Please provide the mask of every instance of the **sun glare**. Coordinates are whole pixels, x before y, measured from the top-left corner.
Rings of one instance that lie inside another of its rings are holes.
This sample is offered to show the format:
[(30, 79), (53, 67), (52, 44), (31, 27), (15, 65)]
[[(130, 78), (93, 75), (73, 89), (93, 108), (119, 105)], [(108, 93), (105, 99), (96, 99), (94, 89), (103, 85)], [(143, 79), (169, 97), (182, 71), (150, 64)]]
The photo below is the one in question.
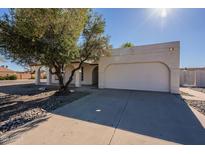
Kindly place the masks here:
[(170, 9), (166, 8), (157, 8), (156, 10), (155, 8), (155, 13), (161, 18), (167, 18), (168, 15), (170, 11)]
[(167, 10), (165, 9), (161, 9), (160, 11), (160, 15), (162, 18), (166, 18), (167, 16)]

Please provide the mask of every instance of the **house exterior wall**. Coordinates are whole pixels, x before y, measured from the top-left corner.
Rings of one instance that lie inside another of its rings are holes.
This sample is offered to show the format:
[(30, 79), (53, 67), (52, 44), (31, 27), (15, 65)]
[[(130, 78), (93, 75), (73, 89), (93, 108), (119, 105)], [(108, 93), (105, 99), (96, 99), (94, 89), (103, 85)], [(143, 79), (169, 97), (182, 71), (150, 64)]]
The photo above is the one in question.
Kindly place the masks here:
[(196, 71), (194, 70), (180, 70), (180, 85), (183, 86), (196, 86)]
[(205, 87), (205, 70), (198, 70), (197, 73), (197, 86), (200, 87)]
[(16, 75), (16, 73), (11, 71), (0, 71), (0, 77), (3, 77), (11, 75)]
[(1, 67), (0, 65), (0, 77), (4, 77), (12, 75), (16, 75), (16, 72), (7, 68), (9, 67), (7, 66), (2, 65)]
[(31, 79), (32, 77), (32, 75), (30, 73), (26, 72), (18, 72), (17, 74), (16, 72), (17, 79)]
[(31, 74), (28, 72), (19, 72), (11, 70), (6, 67), (2, 67), (1, 65), (0, 70), (0, 77), (4, 77), (12, 75), (16, 75), (17, 79), (31, 79)]
[(83, 72), (84, 76), (83, 74), (84, 77), (83, 80), (81, 80), (82, 85), (92, 85), (93, 84), (92, 81), (92, 73), (94, 68), (98, 66), (96, 65), (85, 64), (81, 67), (83, 67), (84, 74)]
[[(86, 63), (82, 65), (83, 69), (83, 79), (84, 80), (80, 79), (81, 80), (81, 84), (84, 85), (92, 85), (92, 72), (95, 67), (97, 67), (97, 65), (89, 64)], [(76, 67), (77, 67), (78, 64), (70, 64), (72, 65), (68, 65), (65, 69), (64, 83), (65, 82), (67, 82), (68, 81), (71, 74), (71, 71)], [(56, 75), (52, 75), (52, 83), (58, 83), (58, 81), (56, 77), (54, 76)], [(76, 72), (73, 77), (73, 79), (71, 83), (71, 84), (75, 84), (76, 78)], [(80, 69), (79, 73), (80, 71), (80, 77), (81, 79), (81, 74), (82, 72)]]
[(180, 72), (180, 85), (182, 86), (186, 86), (201, 87), (205, 87), (205, 68), (187, 68), (185, 69), (181, 69)]
[[(141, 46), (128, 48), (124, 48), (116, 49), (112, 50), (111, 55), (112, 56), (104, 56), (100, 58), (99, 63), (99, 88), (106, 88), (105, 85), (105, 79), (106, 69), (110, 66), (108, 65), (120, 64), (124, 64), (145, 63), (160, 63), (166, 66), (169, 71), (169, 91), (172, 93), (179, 93), (179, 80), (180, 76), (179, 61), (180, 56), (179, 55), (180, 47), (180, 43), (178, 42), (169, 42), (167, 43), (162, 43), (158, 44)], [(159, 73), (158, 79), (160, 80), (160, 75)], [(139, 70), (143, 72), (143, 67), (142, 70)], [(143, 83), (146, 84), (148, 83)]]
[(51, 83), (53, 83), (57, 84), (58, 83), (58, 79), (57, 79), (56, 75), (51, 75)]

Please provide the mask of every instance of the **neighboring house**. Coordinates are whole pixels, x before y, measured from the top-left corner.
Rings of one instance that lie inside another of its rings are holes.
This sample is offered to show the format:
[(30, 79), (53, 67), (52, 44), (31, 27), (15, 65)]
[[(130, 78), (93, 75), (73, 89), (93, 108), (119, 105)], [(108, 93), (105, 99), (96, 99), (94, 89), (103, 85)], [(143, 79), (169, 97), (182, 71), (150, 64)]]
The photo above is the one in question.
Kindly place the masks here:
[(32, 78), (32, 74), (30, 72), (26, 71), (27, 72), (16, 72), (17, 79), (31, 79)]
[(0, 77), (11, 76), (9, 75), (14, 75), (17, 73), (14, 71), (9, 69), (8, 66), (6, 66), (2, 65), (1, 67), (0, 65)]
[(14, 71), (8, 68), (8, 66), (6, 66), (2, 65), (1, 67), (0, 65), (0, 77), (4, 77), (12, 75), (16, 75), (17, 79), (31, 79), (32, 78), (32, 74), (29, 72), (22, 72)]
[(180, 71), (180, 85), (183, 86), (198, 87), (205, 87), (205, 67), (200, 67), (202, 68), (181, 68)]
[[(90, 85), (97, 84), (99, 88), (127, 89), (134, 90), (138, 90), (157, 91), (164, 92), (179, 93), (179, 83), (180, 71), (179, 66), (180, 42), (172, 42), (156, 44), (139, 46), (134, 47), (126, 48), (113, 49), (110, 56), (102, 56), (98, 63), (94, 63), (88, 62), (84, 64), (80, 70), (76, 72), (74, 78), (72, 82), (76, 87), (80, 87), (82, 85)], [(78, 66), (78, 63), (73, 63), (66, 67), (64, 80), (67, 81), (69, 77), (70, 73), (72, 69)], [(56, 76), (52, 75), (47, 70), (47, 85), (58, 82)], [(40, 66), (36, 66), (36, 84), (40, 84)]]

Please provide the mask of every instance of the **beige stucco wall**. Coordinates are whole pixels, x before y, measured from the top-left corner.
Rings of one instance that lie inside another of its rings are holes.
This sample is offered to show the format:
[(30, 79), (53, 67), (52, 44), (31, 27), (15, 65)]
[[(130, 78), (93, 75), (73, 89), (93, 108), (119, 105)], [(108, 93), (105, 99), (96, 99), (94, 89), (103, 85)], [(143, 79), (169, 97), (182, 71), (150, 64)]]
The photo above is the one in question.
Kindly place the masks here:
[(197, 78), (197, 82), (196, 80), (197, 83), (197, 86), (200, 87), (205, 87), (205, 69), (203, 70), (198, 70), (196, 74)]
[[(92, 64), (88, 64), (86, 63), (82, 65), (84, 73), (83, 74), (84, 77), (82, 81), (81, 79), (81, 84), (84, 85), (92, 85), (92, 72), (95, 67), (97, 67), (97, 65)], [(74, 68), (78, 66), (78, 64), (73, 64), (66, 66), (65, 71), (64, 82), (67, 82), (71, 74), (71, 72)], [(52, 75), (52, 83), (58, 83), (58, 79), (57, 81), (54, 75)], [(75, 76), (77, 74), (74, 74), (73, 79), (71, 83), (71, 84), (75, 84), (75, 79), (76, 81)], [(80, 73), (82, 73), (81, 70)], [(81, 75), (80, 76), (81, 78)]]
[(180, 72), (180, 85), (183, 86), (190, 86), (201, 87), (205, 87), (205, 68), (187, 68), (185, 69), (181, 69)]
[(83, 67), (84, 73), (84, 78), (82, 82), (81, 80), (82, 85), (92, 85), (92, 73), (94, 68), (98, 66), (97, 65), (85, 64), (81, 67)]
[[(178, 42), (167, 42), (169, 43), (164, 43), (149, 45), (140, 46), (128, 48), (125, 48), (113, 49), (111, 53), (111, 56), (104, 56), (100, 58), (99, 65), (99, 88), (106, 88), (105, 81), (106, 74), (107, 68), (111, 65), (125, 64), (144, 63), (160, 63), (166, 66), (169, 71), (169, 91), (172, 93), (179, 93), (179, 84), (180, 72), (179, 68), (180, 48), (180, 43)], [(144, 72), (143, 68), (138, 72)], [(159, 72), (158, 80), (159, 78), (159, 81), (161, 77)], [(128, 84), (132, 85), (132, 82)], [(141, 83), (144, 84), (148, 84), (146, 83)], [(143, 78), (142, 75), (141, 78)], [(174, 49), (173, 51), (171, 50)]]
[(10, 75), (15, 75), (17, 73), (13, 71), (0, 71), (0, 77), (4, 77)]
[(194, 70), (180, 70), (180, 85), (183, 86), (196, 86), (196, 71)]

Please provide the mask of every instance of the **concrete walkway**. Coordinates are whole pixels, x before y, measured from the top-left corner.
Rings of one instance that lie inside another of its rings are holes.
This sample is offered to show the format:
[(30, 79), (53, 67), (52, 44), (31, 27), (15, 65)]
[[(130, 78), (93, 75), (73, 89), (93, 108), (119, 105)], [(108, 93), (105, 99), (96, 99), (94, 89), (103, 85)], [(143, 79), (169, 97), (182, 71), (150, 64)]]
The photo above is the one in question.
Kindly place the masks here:
[(190, 95), (190, 96), (183, 95), (182, 97), (185, 99), (190, 100), (198, 100), (205, 101), (205, 93), (193, 90), (189, 88), (180, 88), (180, 92), (181, 91)]
[(13, 139), (10, 144), (205, 144), (205, 130), (201, 122), (204, 120), (205, 116), (195, 114), (179, 96), (173, 95), (166, 93), (119, 90), (99, 90), (94, 93), (74, 102), (56, 110), (55, 112), (51, 114), (49, 119), (41, 123)]

